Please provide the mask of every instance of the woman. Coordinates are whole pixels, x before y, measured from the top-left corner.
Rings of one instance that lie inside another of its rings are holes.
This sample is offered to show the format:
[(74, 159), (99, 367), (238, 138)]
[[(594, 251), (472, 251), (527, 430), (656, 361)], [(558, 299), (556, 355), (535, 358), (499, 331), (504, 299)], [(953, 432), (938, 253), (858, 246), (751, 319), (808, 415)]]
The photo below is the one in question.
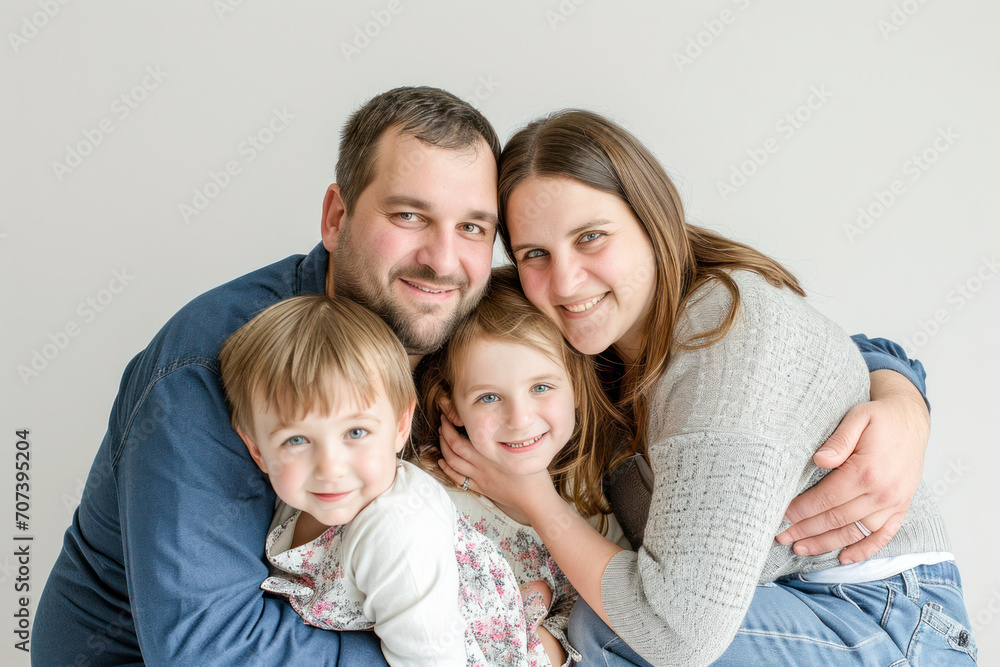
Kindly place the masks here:
[[(516, 134), (504, 149), (500, 172), (500, 200), (506, 226), (501, 232), (528, 299), (553, 319), (576, 350), (595, 356), (612, 377), (609, 389), (632, 424), (630, 448), (595, 450), (596, 470), (610, 470), (635, 451), (650, 463), (655, 482), (639, 551), (625, 551), (605, 539), (562, 502), (546, 475), (513, 477), (493, 468), (443, 425), (446, 470), (459, 483), (468, 475), (473, 489), (523, 512), (588, 606), (575, 609), (570, 639), (593, 664), (895, 664), (954, 664), (975, 662), (975, 646), (943, 523), (925, 487), (919, 489), (896, 535), (868, 562), (842, 565), (835, 552), (801, 555), (773, 538), (789, 524), (782, 516), (790, 500), (824, 476), (811, 457), (849, 409), (868, 399), (869, 377), (849, 337), (805, 303), (798, 282), (776, 262), (747, 247), (685, 223), (680, 198), (662, 167), (634, 137), (607, 120), (588, 112), (568, 111), (534, 122)], [(869, 529), (858, 521), (856, 540)]]

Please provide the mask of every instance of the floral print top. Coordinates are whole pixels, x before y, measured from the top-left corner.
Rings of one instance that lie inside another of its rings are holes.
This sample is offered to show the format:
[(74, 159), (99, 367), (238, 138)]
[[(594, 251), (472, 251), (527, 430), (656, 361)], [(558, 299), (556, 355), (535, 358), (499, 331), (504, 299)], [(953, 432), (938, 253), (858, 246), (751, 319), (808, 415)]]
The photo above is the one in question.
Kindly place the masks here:
[(527, 630), (518, 583), (499, 548), (461, 517), (440, 483), (410, 463), (400, 461), (392, 487), (369, 504), (349, 524), (332, 527), (312, 541), (291, 549), (292, 536), (299, 512), (280, 502), (265, 547), (273, 572), (260, 588), (285, 596), (307, 624), (330, 630), (374, 630), (381, 640), (383, 653), (390, 665), (460, 665), (480, 667), (536, 664), (528, 660)]

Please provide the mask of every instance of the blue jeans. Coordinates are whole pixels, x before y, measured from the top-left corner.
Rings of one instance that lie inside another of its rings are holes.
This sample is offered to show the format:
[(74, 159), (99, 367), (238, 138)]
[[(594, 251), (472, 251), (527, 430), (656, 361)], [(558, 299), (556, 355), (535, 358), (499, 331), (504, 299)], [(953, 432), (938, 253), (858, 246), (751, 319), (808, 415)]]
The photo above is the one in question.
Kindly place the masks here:
[[(922, 565), (887, 579), (859, 584), (832, 585), (806, 582), (791, 576), (758, 587), (744, 621), (731, 645), (713, 665), (826, 665), (933, 666), (975, 664), (977, 652), (961, 590), (961, 579), (953, 561), (932, 565)], [(568, 628), (569, 642), (584, 655), (580, 666), (650, 665), (627, 646), (581, 599), (573, 609)]]

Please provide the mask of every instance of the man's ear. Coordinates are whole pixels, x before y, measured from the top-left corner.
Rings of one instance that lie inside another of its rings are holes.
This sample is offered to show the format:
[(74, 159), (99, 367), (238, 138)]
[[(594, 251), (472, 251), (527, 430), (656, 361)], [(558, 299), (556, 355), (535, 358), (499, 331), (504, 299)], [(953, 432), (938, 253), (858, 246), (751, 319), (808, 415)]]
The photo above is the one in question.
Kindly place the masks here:
[(261, 471), (268, 475), (268, 471), (264, 460), (258, 447), (252, 438), (245, 434), (240, 428), (236, 428), (236, 431), (246, 446), (251, 456), (261, 470)]
[(415, 407), (415, 400), (410, 402), (408, 406), (400, 416), (397, 426), (397, 432), (396, 453), (402, 451), (408, 439), (410, 434)]
[(439, 407), (447, 419), (453, 424), (458, 427), (464, 427), (464, 424), (461, 419), (450, 398), (446, 396), (442, 396), (438, 401)]
[(324, 198), (321, 231), (324, 246), (328, 252), (332, 252), (336, 246), (339, 234), (346, 220), (346, 210), (338, 184), (331, 184), (328, 189)]

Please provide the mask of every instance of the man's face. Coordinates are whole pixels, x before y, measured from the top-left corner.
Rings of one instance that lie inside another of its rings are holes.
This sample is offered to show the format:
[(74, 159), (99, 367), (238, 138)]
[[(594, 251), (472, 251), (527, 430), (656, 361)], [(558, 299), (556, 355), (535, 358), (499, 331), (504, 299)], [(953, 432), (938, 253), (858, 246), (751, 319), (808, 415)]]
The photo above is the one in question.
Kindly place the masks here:
[(345, 216), (337, 187), (331, 186), (324, 211), (323, 240), (330, 253), (334, 290), (370, 308), (390, 325), (411, 355), (424, 355), (441, 347), (480, 299), (489, 278), (497, 219), (497, 170), (493, 154), (484, 140), (475, 148), (452, 150), (430, 145), (391, 129), (380, 140), (375, 179), (361, 194), (350, 217)]

